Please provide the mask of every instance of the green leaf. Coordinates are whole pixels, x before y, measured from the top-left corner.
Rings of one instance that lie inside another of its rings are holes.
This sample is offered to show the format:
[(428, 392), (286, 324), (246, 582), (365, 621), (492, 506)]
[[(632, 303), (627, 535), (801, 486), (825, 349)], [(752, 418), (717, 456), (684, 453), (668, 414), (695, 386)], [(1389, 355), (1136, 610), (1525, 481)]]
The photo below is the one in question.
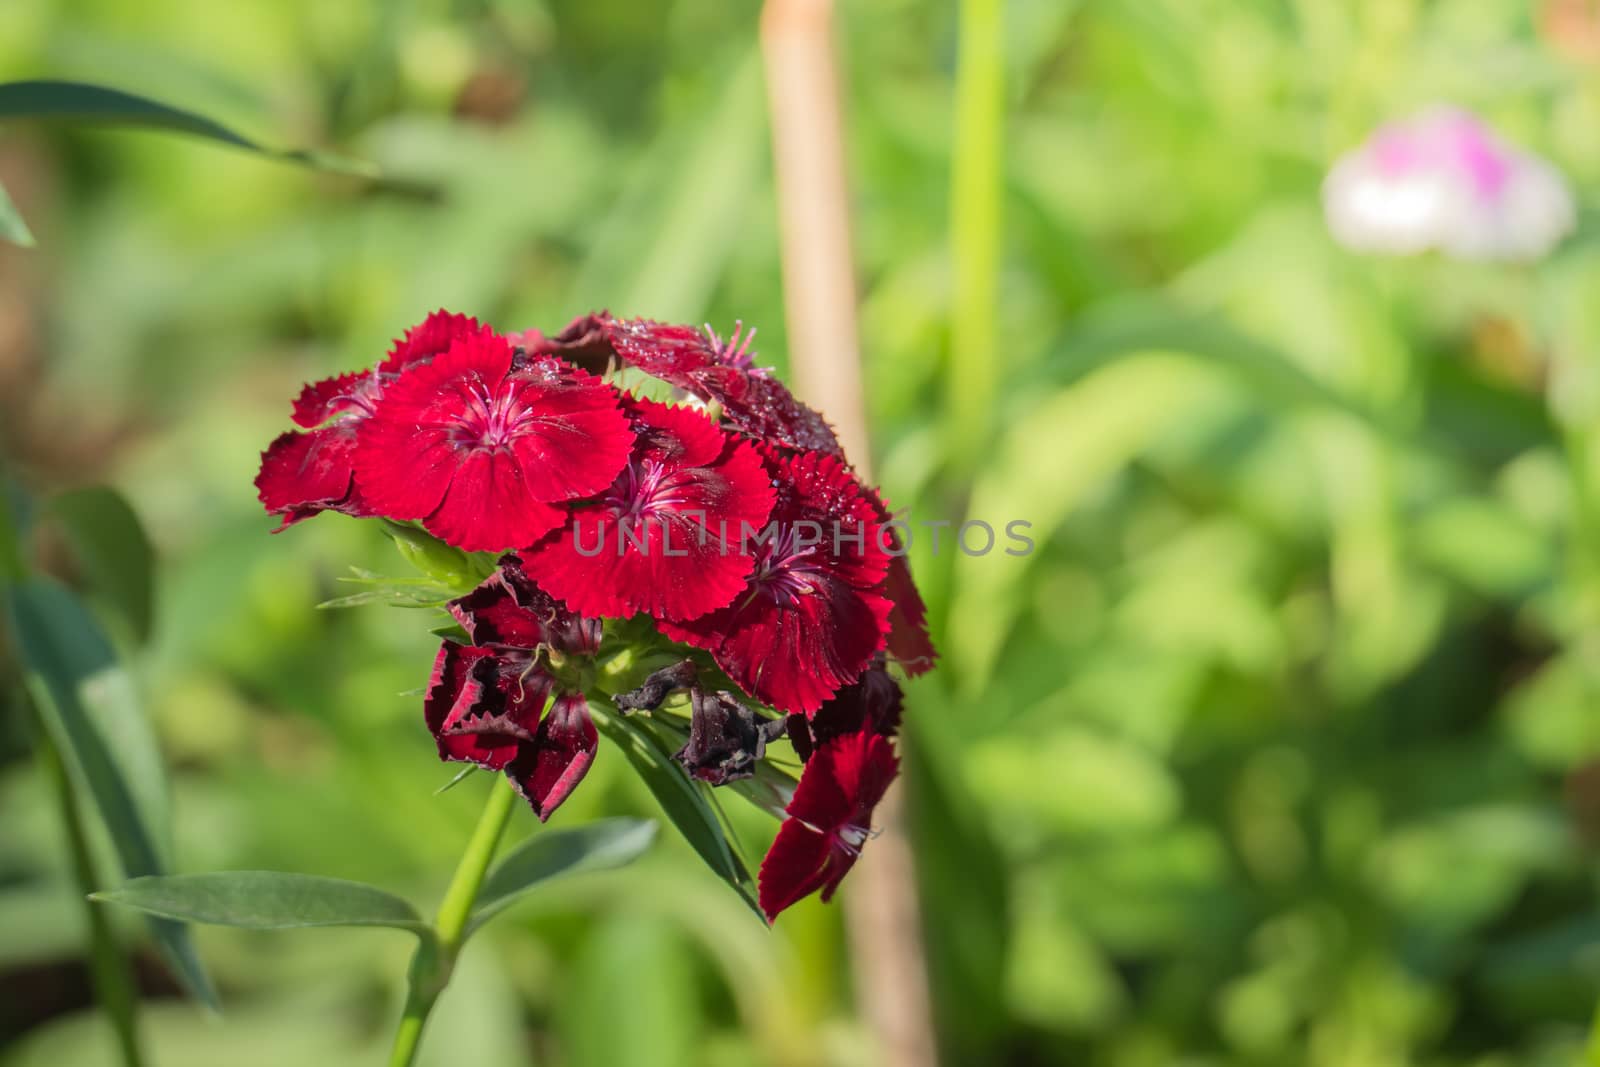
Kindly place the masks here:
[(131, 632), (141, 643), (149, 638), (153, 620), (153, 550), (140, 521), (128, 502), (112, 488), (96, 487), (64, 493), (52, 498), (47, 505), (49, 513), (59, 520), (91, 590), (128, 623)]
[(731, 846), (705, 793), (710, 788), (691, 780), (671, 758), (671, 753), (658, 734), (644, 722), (642, 716), (624, 716), (596, 702), (590, 702), (590, 710), (599, 730), (621, 749), (657, 800), (667, 817), (712, 870), (735, 890), (756, 915), (766, 921), (760, 910), (750, 874)]
[[(156, 742), (127, 673), (119, 666), (109, 642), (90, 613), (70, 591), (50, 579), (33, 577), (12, 586), (7, 597), (8, 614), (30, 692), (77, 788), (92, 797), (127, 877), (164, 874), (166, 868), (170, 822), (166, 782)], [(214, 1008), (217, 998), (182, 924), (160, 920), (150, 923), (155, 940), (174, 973), (195, 996)]]
[(427, 937), (432, 931), (408, 901), (373, 886), (335, 878), (273, 871), (226, 871), (171, 876), (135, 878), (114, 889), (94, 894), (94, 900), (131, 907), (154, 916), (191, 922), (256, 929), (282, 929), (345, 926), (380, 926), (407, 930)]
[(434, 584), (450, 591), (450, 596), (462, 595), (473, 590), (493, 569), (493, 564), (476, 555), (470, 555), (438, 539), (416, 527), (383, 519), (380, 527), (393, 541), (400, 552), (417, 570)]
[(276, 159), (331, 171), (366, 177), (376, 176), (377, 170), (370, 164), (312, 150), (287, 150), (268, 147), (202, 115), (117, 89), (80, 82), (57, 80), (29, 80), (0, 84), (0, 121), (23, 119), (82, 125), (122, 126), (169, 131), (211, 140)]
[(537, 833), (504, 858), (487, 877), (467, 927), (468, 934), (513, 903), (523, 894), (545, 881), (568, 874), (613, 869), (630, 863), (646, 851), (655, 838), (656, 825), (653, 821), (625, 818), (614, 818), (571, 829)]
[(0, 185), (0, 240), (4, 240), (23, 247), (34, 247), (36, 243), (34, 236), (4, 187)]

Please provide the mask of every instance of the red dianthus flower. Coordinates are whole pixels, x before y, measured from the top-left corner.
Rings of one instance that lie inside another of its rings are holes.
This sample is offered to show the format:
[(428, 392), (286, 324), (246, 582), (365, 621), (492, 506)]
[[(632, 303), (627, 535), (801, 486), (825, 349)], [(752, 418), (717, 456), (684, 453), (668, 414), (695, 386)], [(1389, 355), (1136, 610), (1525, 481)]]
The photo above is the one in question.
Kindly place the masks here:
[(258, 496), (269, 512), (283, 517), (279, 530), (328, 509), (359, 516), (373, 514), (354, 479), (352, 465), (358, 426), (373, 413), (386, 387), (405, 367), (429, 360), (446, 350), (455, 340), (488, 332), (475, 319), (439, 310), (397, 340), (385, 360), (370, 371), (348, 373), (306, 385), (293, 403), (293, 421), (311, 432), (288, 431), (276, 438), (264, 453), (256, 482)]
[(728, 606), (684, 623), (660, 622), (660, 627), (668, 636), (708, 650), (726, 673), (748, 692), (781, 711), (811, 713), (840, 688), (854, 681), (885, 643), (891, 604), (880, 592), (890, 559), (881, 544), (875, 509), (850, 471), (835, 457), (813, 452), (789, 458), (768, 455), (778, 492), (766, 532), (772, 534), (753, 547), (757, 563), (745, 588)]
[(754, 565), (753, 557), (740, 549), (740, 531), (763, 526), (772, 507), (773, 493), (766, 470), (752, 445), (719, 429), (702, 411), (631, 397), (623, 405), (636, 435), (631, 455), (612, 485), (595, 500), (574, 507), (570, 523), (521, 556), (528, 571), (545, 588), (582, 614), (626, 617), (642, 611), (660, 619), (687, 620), (727, 605), (742, 588)]
[(488, 333), (458, 340), (442, 355), (425, 364), (412, 366), (387, 388), (382, 403), (358, 428), (353, 467), (364, 498), (373, 511), (396, 519), (417, 520), (438, 537), (467, 551), (499, 551), (525, 547), (562, 523), (566, 513), (556, 504), (594, 493), (610, 484), (627, 460), (632, 440), (614, 388), (547, 355), (513, 368), (514, 350), (506, 339)]

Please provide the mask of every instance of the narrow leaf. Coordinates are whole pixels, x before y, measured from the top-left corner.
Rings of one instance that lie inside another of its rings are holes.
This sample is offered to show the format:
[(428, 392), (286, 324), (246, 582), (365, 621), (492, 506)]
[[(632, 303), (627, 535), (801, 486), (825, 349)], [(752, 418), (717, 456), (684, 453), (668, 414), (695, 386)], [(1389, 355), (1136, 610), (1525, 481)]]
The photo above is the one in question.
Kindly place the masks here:
[(36, 243), (34, 236), (4, 187), (0, 185), (0, 239), (24, 247), (34, 247)]
[(761, 916), (751, 876), (726, 839), (721, 825), (702, 790), (708, 788), (691, 780), (670, 757), (670, 753), (659, 737), (643, 723), (597, 703), (590, 703), (590, 709), (598, 729), (623, 751), (659, 803), (664, 813), (711, 869), (737, 892), (756, 915)]
[(652, 821), (624, 818), (614, 818), (571, 829), (536, 833), (499, 863), (487, 878), (467, 928), (469, 934), (539, 884), (563, 875), (612, 869), (626, 865), (642, 854), (654, 840), (657, 825)]
[(169, 131), (211, 140), (285, 161), (357, 176), (372, 177), (378, 172), (372, 165), (331, 154), (308, 150), (284, 150), (266, 146), (202, 115), (121, 90), (80, 82), (57, 80), (29, 80), (0, 84), (0, 121), (21, 119), (85, 125), (124, 126)]
[(112, 488), (96, 487), (59, 494), (48, 502), (48, 512), (59, 521), (92, 593), (126, 621), (133, 635), (142, 642), (149, 638), (153, 619), (153, 549), (139, 519), (126, 500)]
[(381, 926), (402, 929), (425, 935), (431, 930), (408, 901), (375, 887), (342, 879), (272, 871), (228, 871), (131, 879), (119, 887), (92, 895), (95, 900), (131, 907), (151, 915), (191, 922), (258, 929), (280, 929), (341, 926)]
[[(163, 874), (166, 868), (170, 819), (165, 778), (154, 736), (137, 699), (132, 681), (120, 666), (98, 623), (70, 591), (52, 580), (35, 577), (14, 584), (7, 598), (8, 614), (30, 692), (76, 786), (90, 796), (108, 831), (125, 875), (132, 877)], [(197, 998), (214, 1007), (217, 999), (183, 925), (155, 920), (150, 924), (157, 944), (174, 973)]]

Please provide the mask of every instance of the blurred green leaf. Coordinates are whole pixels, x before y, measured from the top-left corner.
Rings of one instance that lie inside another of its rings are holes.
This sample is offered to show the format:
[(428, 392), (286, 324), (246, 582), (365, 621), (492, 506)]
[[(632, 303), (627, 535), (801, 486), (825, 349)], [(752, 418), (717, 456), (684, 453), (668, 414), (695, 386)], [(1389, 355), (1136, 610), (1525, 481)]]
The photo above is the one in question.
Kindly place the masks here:
[(4, 186), (0, 184), (0, 240), (4, 240), (23, 247), (34, 247), (36, 243), (34, 236)]
[(376, 887), (341, 879), (274, 871), (226, 871), (179, 875), (134, 878), (118, 887), (93, 894), (95, 900), (125, 906), (168, 919), (255, 929), (282, 929), (337, 926), (385, 926), (425, 935), (432, 931), (408, 902)]
[[(91, 615), (70, 591), (48, 578), (31, 578), (12, 587), (7, 600), (13, 634), (24, 665), (26, 683), (78, 789), (86, 789), (108, 830), (125, 874), (134, 878), (165, 873), (170, 817), (165, 775), (150, 724), (137, 701), (132, 681), (118, 664), (108, 641)], [(217, 999), (184, 926), (157, 919), (150, 924), (157, 943), (176, 976), (197, 998), (214, 1007)]]
[(58, 80), (27, 80), (0, 84), (0, 122), (24, 120), (103, 126), (123, 126), (175, 132), (208, 139), (278, 159), (322, 169), (365, 177), (376, 177), (377, 169), (369, 164), (318, 151), (276, 149), (264, 145), (206, 117), (121, 90), (81, 82)]
[(1248, 386), (1256, 397), (1277, 405), (1293, 405), (1334, 410), (1356, 417), (1390, 435), (1399, 432), (1370, 409), (1307, 374), (1287, 354), (1247, 334), (1216, 313), (1197, 312), (1156, 300), (1141, 300), (1074, 324), (1068, 337), (1053, 349), (1041, 367), (1025, 376), (1017, 395), (1027, 397), (1047, 382), (1055, 386), (1073, 383), (1096, 369), (1126, 357), (1148, 352), (1169, 352), (1190, 355), (1233, 376)]
[[(1000, 529), (1017, 520), (1031, 523), (1030, 537), (1044, 544), (1075, 507), (1163, 433), (1216, 396), (1216, 376), (1194, 360), (1167, 354), (1144, 353), (1100, 367), (1068, 388), (1049, 391), (1034, 409), (1010, 421), (1010, 428), (974, 485), (969, 514)], [(1010, 558), (997, 553), (981, 556), (960, 555), (955, 562), (955, 586), (946, 645), (951, 665), (960, 672), (959, 683), (974, 695), (987, 683), (1023, 604), (1024, 581), (1036, 556)], [(1071, 457), (1047, 478), (1040, 478), (1041, 457)]]
[[(570, 975), (571, 989), (563, 1022), (564, 1050), (572, 1067), (684, 1067), (708, 1060), (697, 1039), (708, 1021), (695, 993), (694, 974), (683, 937), (660, 918), (625, 910), (601, 923), (584, 943)], [(616, 1010), (616, 991), (627, 990), (626, 1010)]]
[(133, 635), (141, 642), (149, 639), (153, 622), (154, 551), (137, 515), (122, 495), (108, 487), (96, 487), (62, 493), (48, 500), (47, 511), (60, 521), (92, 593), (103, 599), (127, 623)]
[(630, 863), (646, 851), (655, 838), (656, 825), (653, 821), (625, 818), (614, 818), (571, 829), (538, 832), (499, 862), (487, 877), (467, 927), (468, 935), (541, 883), (563, 875), (612, 869)]
[(661, 806), (664, 813), (715, 874), (726, 881), (764, 923), (750, 874), (729, 843), (719, 819), (702, 790), (709, 788), (691, 780), (671, 758), (671, 752), (656, 733), (634, 716), (624, 716), (593, 701), (589, 706), (598, 729), (622, 750)]

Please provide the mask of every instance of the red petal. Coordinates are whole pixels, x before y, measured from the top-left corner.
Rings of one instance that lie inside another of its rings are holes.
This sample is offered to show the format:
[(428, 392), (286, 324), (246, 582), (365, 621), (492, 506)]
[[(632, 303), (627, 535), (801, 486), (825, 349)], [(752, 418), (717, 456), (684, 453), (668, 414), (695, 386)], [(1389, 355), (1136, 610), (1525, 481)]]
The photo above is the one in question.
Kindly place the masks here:
[(356, 478), (370, 507), (393, 519), (424, 520), (439, 508), (467, 452), (458, 439), (461, 419), (480, 393), (492, 392), (510, 368), (511, 349), (503, 340), (484, 333), (459, 342), (445, 354), (426, 364), (415, 364), (386, 388), (382, 403), (358, 428), (355, 461)]
[(529, 801), (541, 821), (546, 821), (585, 776), (594, 759), (599, 739), (583, 694), (570, 692), (558, 696), (541, 723), (534, 743), (526, 746), (507, 769), (507, 775), (520, 794)]
[(598, 379), (570, 368), (562, 378), (552, 381), (542, 374), (514, 375), (505, 387), (512, 390), (512, 409), (528, 413), (510, 442), (521, 465), (529, 492), (538, 500), (556, 502), (588, 496), (607, 488), (626, 464), (634, 437), (620, 409), (618, 391)]
[(806, 767), (787, 810), (790, 816), (783, 824), (760, 870), (760, 903), (769, 919), (810, 892), (821, 889), (823, 901), (829, 900), (853, 866), (870, 829), (872, 814), (899, 770), (892, 744), (877, 732), (865, 731), (829, 740), (816, 750)]
[(508, 452), (473, 451), (465, 455), (439, 507), (423, 521), (426, 528), (436, 536), (466, 551), (505, 551), (529, 545), (562, 524), (566, 516), (562, 509), (536, 500), (529, 493), (516, 459)]
[(868, 830), (873, 812), (898, 773), (898, 758), (889, 739), (870, 729), (832, 739), (819, 746), (806, 766), (787, 809), (787, 813), (825, 832), (832, 832), (853, 826)]
[(313, 428), (320, 426), (335, 415), (354, 406), (351, 396), (363, 392), (362, 385), (370, 381), (371, 375), (367, 372), (353, 372), (305, 385), (293, 404), (293, 420), (302, 427)]
[(568, 528), (522, 555), (528, 568), (544, 587), (584, 615), (625, 617), (643, 611), (659, 619), (688, 620), (728, 604), (742, 590), (755, 562), (749, 553), (740, 551), (739, 533), (745, 525), (759, 529), (766, 520), (774, 498), (765, 469), (751, 446), (722, 433), (702, 412), (636, 399), (628, 404), (636, 434), (633, 459), (600, 501), (576, 510)]
[(432, 313), (420, 324), (407, 331), (403, 338), (396, 340), (379, 369), (385, 372), (398, 372), (413, 364), (444, 354), (456, 340), (492, 332), (474, 318), (463, 314), (452, 314), (441, 309)]
[(833, 849), (830, 838), (808, 827), (797, 819), (790, 818), (783, 822), (760, 867), (758, 879), (758, 898), (760, 907), (770, 922), (787, 908), (822, 887), (827, 878), (827, 869)]
[(357, 431), (353, 463), (356, 478), (364, 498), (374, 513), (398, 520), (422, 520), (436, 510), (448, 489), (457, 464), (457, 454), (443, 431), (425, 430), (375, 416), (362, 421)]
[(259, 498), (269, 513), (284, 515), (284, 527), (323, 510), (353, 505), (352, 464), (353, 440), (341, 426), (307, 433), (288, 431), (279, 436), (262, 455), (261, 468), (255, 480)]
[[(909, 565), (903, 556), (897, 554), (891, 558), (885, 582), (884, 590), (894, 607), (890, 616), (889, 653), (908, 675), (916, 676), (931, 670), (937, 661), (938, 655), (926, 623), (926, 607), (912, 577)], [(891, 531), (898, 552), (898, 531)]]
[(685, 624), (659, 623), (666, 636), (711, 650), (719, 666), (746, 691), (778, 710), (811, 713), (842, 687), (858, 677), (884, 645), (890, 607), (889, 601), (833, 580), (824, 580), (813, 594), (801, 598), (797, 605), (777, 604), (763, 594)]
[(790, 459), (768, 457), (779, 482), (778, 498), (770, 517), (780, 530), (814, 522), (823, 539), (811, 556), (792, 556), (800, 564), (791, 580), (773, 560), (792, 552), (792, 548), (763, 549), (747, 592), (736, 597), (733, 606), (681, 623), (662, 619), (660, 627), (668, 636), (711, 651), (721, 667), (745, 690), (780, 710), (813, 712), (842, 686), (854, 681), (885, 645), (891, 603), (878, 591), (890, 562), (880, 543), (875, 512), (851, 472), (835, 457), (812, 452)]

